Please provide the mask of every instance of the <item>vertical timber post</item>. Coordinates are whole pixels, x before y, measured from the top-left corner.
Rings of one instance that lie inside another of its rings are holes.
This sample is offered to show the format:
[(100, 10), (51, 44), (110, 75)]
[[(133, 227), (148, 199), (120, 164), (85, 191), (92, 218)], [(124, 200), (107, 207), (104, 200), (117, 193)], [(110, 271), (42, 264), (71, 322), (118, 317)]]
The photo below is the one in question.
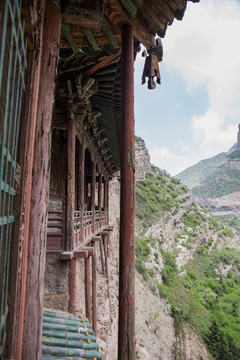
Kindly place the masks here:
[(92, 324), (91, 305), (91, 293), (90, 274), (90, 256), (87, 256), (85, 259), (85, 299), (86, 313), (86, 317), (90, 320), (88, 321)]
[(72, 258), (70, 261), (70, 265), (69, 280), (69, 312), (74, 315), (76, 314), (76, 258)]
[(51, 1), (46, 2), (45, 20), (43, 34), (43, 44), (41, 64), (41, 74), (40, 78), (35, 139), (34, 160), (33, 165), (29, 230), (28, 257), (26, 285), (26, 291), (23, 338), (23, 342), (17, 350), (17, 354), (16, 359), (33, 360), (38, 360), (41, 356), (42, 328), (43, 301), (44, 293), (44, 281), (46, 246), (47, 222), (47, 213), (49, 193), (50, 167), (51, 143), (51, 136), (52, 114), (54, 99), (55, 80), (59, 50), (59, 45), (61, 30), (61, 13), (55, 4)]
[(68, 115), (67, 139), (67, 238), (67, 251), (72, 250), (74, 245), (74, 221), (75, 199), (75, 157), (76, 135), (76, 131), (74, 118), (74, 114), (70, 111)]
[(94, 249), (94, 254), (92, 257), (92, 324), (95, 336), (97, 337), (97, 307), (96, 303), (97, 299), (96, 286), (96, 264), (95, 245), (95, 240), (94, 242), (93, 240), (92, 245)]
[(108, 223), (109, 216), (108, 211), (108, 203), (109, 195), (108, 197), (109, 193), (108, 195), (109, 187), (109, 180), (107, 176), (105, 177), (104, 188), (104, 203), (105, 217), (106, 221), (105, 219), (105, 225), (109, 224)]
[(100, 212), (100, 220), (99, 218), (100, 223), (100, 227), (102, 227), (102, 174), (103, 173), (99, 172), (98, 183), (98, 209)]
[(92, 169), (91, 186), (91, 201), (92, 219), (92, 233), (96, 232), (95, 231), (95, 198), (96, 180), (96, 164), (95, 159), (92, 163)]
[[(67, 137), (67, 231), (66, 238), (67, 242), (66, 246), (68, 251), (72, 250), (74, 246), (74, 220), (75, 198), (75, 158), (76, 136), (76, 130), (75, 126), (74, 115), (69, 108), (68, 118)], [(76, 307), (76, 259), (72, 258), (70, 261), (69, 270), (69, 312), (75, 315)]]
[(84, 197), (85, 187), (84, 189), (85, 183), (85, 140), (83, 136), (82, 141), (82, 143), (80, 143), (79, 152), (79, 160), (80, 158), (79, 165), (79, 175), (80, 193), (79, 198), (81, 214), (81, 226), (80, 241), (83, 242), (84, 232), (83, 226), (84, 224), (84, 217), (83, 219), (84, 213)]
[(120, 258), (119, 281), (119, 322), (118, 345), (118, 360), (135, 360), (135, 288), (134, 269), (135, 265), (134, 256), (135, 251), (134, 244), (134, 216), (135, 204), (134, 153), (134, 118), (133, 85), (133, 63), (134, 59), (133, 46), (133, 30), (131, 26), (127, 24), (122, 26), (122, 74), (125, 74), (122, 78), (122, 92), (121, 137), (122, 141), (121, 146), (121, 184), (120, 207)]

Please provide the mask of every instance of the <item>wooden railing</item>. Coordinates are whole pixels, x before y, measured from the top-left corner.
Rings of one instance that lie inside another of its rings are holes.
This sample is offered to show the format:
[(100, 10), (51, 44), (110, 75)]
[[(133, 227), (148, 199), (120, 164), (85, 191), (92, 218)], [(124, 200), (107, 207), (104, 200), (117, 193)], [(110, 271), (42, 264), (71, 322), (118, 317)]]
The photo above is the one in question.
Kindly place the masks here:
[(84, 211), (83, 213), (80, 211), (75, 211), (74, 214), (74, 245), (78, 244), (79, 242), (83, 242), (83, 243), (92, 236), (93, 236), (99, 231), (107, 225), (107, 217), (105, 211), (95, 210), (94, 214), (93, 215), (93, 211)]

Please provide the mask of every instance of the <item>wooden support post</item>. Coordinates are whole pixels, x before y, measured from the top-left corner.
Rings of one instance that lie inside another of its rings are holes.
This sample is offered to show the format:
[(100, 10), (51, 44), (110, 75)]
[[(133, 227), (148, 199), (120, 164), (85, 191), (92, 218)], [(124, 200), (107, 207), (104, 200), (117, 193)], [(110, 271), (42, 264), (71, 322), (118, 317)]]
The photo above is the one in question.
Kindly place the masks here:
[(100, 227), (102, 227), (102, 173), (99, 173), (98, 182), (98, 208), (100, 212), (100, 220), (99, 218), (100, 223)]
[(110, 233), (108, 230), (107, 239), (107, 255), (109, 258), (110, 254)]
[(91, 292), (90, 273), (90, 258), (89, 255), (86, 259), (85, 257), (85, 301), (86, 313), (86, 317), (90, 320), (88, 321), (92, 324), (91, 304)]
[[(96, 260), (95, 256), (96, 255), (92, 256), (92, 324), (95, 335), (97, 338), (97, 306), (96, 299), (97, 301), (96, 284), (97, 280), (96, 279)], [(95, 241), (92, 242), (92, 246), (94, 249), (95, 252)]]
[[(54, 98), (55, 79), (59, 50), (59, 45), (61, 30), (61, 13), (55, 4), (51, 1), (47, 1), (46, 6), (43, 37), (43, 42), (41, 66), (41, 73), (40, 77), (36, 127), (34, 156), (32, 178), (31, 201), (28, 241), (28, 257), (26, 287), (24, 326), (23, 330), (19, 329), (22, 333), (19, 337), (16, 359), (30, 360), (34, 359), (38, 360), (41, 356), (42, 330), (43, 299), (44, 295), (44, 279), (46, 247), (47, 221), (47, 214), (49, 191), (51, 143), (51, 136), (52, 114)], [(24, 339), (21, 343), (21, 337)]]
[(84, 230), (83, 226), (84, 224), (83, 220), (84, 206), (84, 194), (85, 188), (84, 190), (85, 182), (85, 140), (83, 137), (82, 142), (79, 147), (79, 199), (81, 214), (81, 226), (80, 241), (83, 242), (84, 238)]
[(101, 265), (102, 269), (102, 273), (104, 276), (105, 272), (104, 259), (104, 254), (103, 243), (103, 239), (101, 235), (101, 239), (99, 243), (100, 247), (99, 245), (100, 251)]
[(109, 295), (109, 281), (108, 266), (107, 248), (107, 235), (104, 235), (103, 238), (104, 255), (105, 259), (105, 272), (107, 280), (108, 288), (108, 297)]
[(76, 314), (76, 258), (72, 258), (70, 261), (70, 265), (69, 280), (69, 312), (74, 315)]
[(91, 201), (92, 219), (92, 233), (96, 232), (95, 231), (95, 198), (96, 180), (96, 164), (95, 159), (92, 163), (92, 169), (91, 186)]
[(108, 234), (104, 234), (103, 237), (104, 254), (105, 260), (105, 271), (107, 283), (107, 294), (109, 302), (109, 308), (110, 318), (112, 318), (111, 304), (110, 295), (110, 291), (109, 276), (108, 265), (107, 248), (107, 242)]
[(106, 223), (105, 225), (109, 224), (108, 223), (108, 199), (109, 183), (109, 179), (107, 178), (105, 178), (104, 187), (104, 207), (106, 219)]
[(118, 360), (135, 360), (135, 294), (134, 271), (135, 264), (134, 257), (135, 248), (134, 247), (134, 212), (135, 200), (134, 160), (134, 113), (133, 90), (133, 63), (134, 59), (133, 48), (133, 30), (131, 25), (122, 25), (122, 72), (124, 75), (122, 78), (122, 103), (121, 126), (121, 137), (122, 141), (121, 152), (121, 184), (120, 207), (120, 258), (119, 281), (119, 322), (118, 345)]
[(75, 156), (76, 136), (76, 132), (74, 116), (75, 115), (71, 114), (68, 119), (67, 136), (67, 212), (67, 231), (66, 242), (67, 240), (66, 247), (67, 251), (73, 250), (74, 245), (74, 221), (75, 199)]

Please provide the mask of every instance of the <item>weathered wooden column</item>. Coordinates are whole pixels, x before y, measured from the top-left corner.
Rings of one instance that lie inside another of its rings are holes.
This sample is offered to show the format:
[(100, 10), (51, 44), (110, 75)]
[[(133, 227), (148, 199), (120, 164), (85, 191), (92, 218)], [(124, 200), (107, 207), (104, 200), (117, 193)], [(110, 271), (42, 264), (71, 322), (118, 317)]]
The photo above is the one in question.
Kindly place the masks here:
[(121, 184), (120, 207), (120, 258), (119, 281), (119, 323), (118, 346), (118, 360), (135, 360), (135, 291), (134, 266), (135, 268), (134, 254), (135, 250), (134, 245), (134, 221), (135, 199), (134, 160), (134, 114), (133, 91), (134, 86), (133, 81), (133, 63), (134, 59), (133, 46), (133, 30), (131, 26), (127, 24), (122, 26), (122, 74), (125, 74), (122, 78), (122, 103), (121, 126)]
[(68, 115), (67, 138), (67, 204), (66, 208), (67, 222), (67, 242), (66, 247), (68, 251), (72, 250), (74, 243), (74, 221), (75, 199), (75, 157), (76, 135), (76, 131), (74, 115), (70, 109)]
[(70, 261), (69, 281), (69, 311), (70, 313), (75, 315), (76, 313), (76, 258), (72, 258)]
[(92, 219), (92, 231), (94, 234), (95, 230), (95, 198), (96, 180), (96, 164), (95, 159), (92, 163), (92, 168), (91, 185), (91, 201)]
[(100, 217), (99, 222), (100, 220), (100, 226), (102, 226), (102, 173), (99, 173), (98, 180), (98, 208), (100, 212)]
[(109, 180), (106, 176), (105, 178), (104, 185), (104, 206), (106, 221), (106, 226), (108, 223), (108, 208), (109, 192)]
[(83, 226), (84, 224), (83, 218), (84, 210), (84, 194), (85, 188), (84, 190), (85, 180), (85, 140), (86, 139), (82, 138), (82, 143), (80, 143), (79, 150), (79, 180), (78, 178), (79, 186), (79, 208), (81, 212), (81, 226), (80, 241), (83, 242), (84, 232)]
[(54, 98), (55, 80), (59, 50), (59, 45), (61, 30), (61, 15), (59, 10), (55, 4), (51, 1), (46, 1), (45, 19), (43, 35), (43, 45), (40, 76), (36, 128), (35, 144), (32, 179), (31, 200), (28, 243), (28, 257), (26, 287), (25, 310), (24, 318), (23, 343), (19, 342), (16, 359), (33, 360), (38, 360), (41, 356), (42, 328), (42, 323), (44, 284), (45, 259), (46, 249), (47, 219), (47, 213), (49, 193), (50, 167), (51, 145), (51, 134), (52, 114)]
[(90, 271), (90, 256), (87, 256), (85, 259), (85, 302), (86, 312), (86, 316), (89, 320), (91, 324), (92, 323), (91, 306), (91, 290)]
[[(75, 155), (76, 139), (76, 134), (75, 119), (74, 115), (70, 109), (68, 109), (68, 115), (67, 138), (67, 204), (66, 208), (67, 222), (66, 247), (68, 251), (72, 250), (74, 246), (74, 221), (75, 199), (75, 161), (76, 153)], [(75, 315), (76, 309), (76, 259), (72, 258), (70, 261), (69, 276), (69, 312)]]
[(96, 279), (96, 267), (95, 248), (95, 241), (92, 241), (92, 246), (94, 250), (94, 254), (92, 257), (92, 324), (95, 336), (97, 337), (97, 306), (96, 302), (97, 298), (96, 285), (97, 280)]

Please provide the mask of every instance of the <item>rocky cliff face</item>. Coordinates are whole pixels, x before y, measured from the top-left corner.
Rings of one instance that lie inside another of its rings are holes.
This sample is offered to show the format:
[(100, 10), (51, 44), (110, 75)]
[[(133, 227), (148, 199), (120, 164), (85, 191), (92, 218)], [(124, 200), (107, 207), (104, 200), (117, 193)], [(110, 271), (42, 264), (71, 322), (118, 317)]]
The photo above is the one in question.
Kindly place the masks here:
[(145, 145), (145, 141), (139, 138), (136, 138), (135, 141), (135, 177), (136, 181), (140, 180), (145, 179), (145, 173), (151, 170), (150, 157), (148, 150)]
[[(170, 306), (166, 300), (159, 298), (153, 284), (151, 289), (145, 284), (141, 276), (136, 273), (136, 342), (136, 359), (141, 360), (146, 360), (154, 358), (164, 360), (172, 360), (176, 359), (176, 348), (177, 340), (175, 334), (174, 321), (170, 313)], [(110, 222), (114, 227), (114, 231), (111, 235), (110, 247), (109, 272), (110, 304), (108, 299), (104, 297), (103, 293), (100, 290), (98, 294), (99, 312), (99, 320), (102, 325), (99, 330), (99, 342), (103, 350), (105, 360), (117, 359), (117, 334), (118, 312), (118, 279), (119, 219), (119, 202), (120, 186), (119, 182), (115, 177), (110, 184)], [(170, 249), (173, 245), (175, 235), (180, 231), (181, 227), (180, 220), (183, 214), (183, 211), (190, 207), (191, 201), (191, 197), (188, 192), (180, 198), (185, 207), (180, 212), (169, 217), (169, 214), (165, 215), (169, 218), (167, 222), (161, 218), (147, 230), (149, 235), (158, 237), (166, 240), (166, 247)], [(200, 343), (197, 337), (192, 330), (185, 328), (181, 341), (181, 354), (183, 360), (204, 360), (211, 359), (207, 352)], [(136, 157), (136, 176), (137, 180), (145, 179), (146, 173), (151, 170), (150, 157), (143, 140), (137, 140), (135, 153)], [(186, 248), (182, 247), (183, 258), (179, 259), (179, 266), (185, 262), (191, 257), (191, 253), (184, 254)], [(159, 281), (161, 281), (161, 277), (160, 272), (164, 262), (159, 258), (159, 264), (157, 269)], [(154, 261), (154, 253), (157, 249), (152, 249), (152, 255), (146, 266), (152, 267)], [(111, 310), (111, 321), (107, 313), (109, 305)]]
[[(173, 206), (156, 217), (148, 227), (143, 227), (143, 221), (136, 220), (136, 230), (137, 248), (139, 239), (147, 239), (148, 252), (143, 264), (148, 274), (148, 281), (143, 280), (143, 276), (136, 271), (135, 293), (136, 311), (136, 359), (141, 360), (155, 359), (166, 360), (213, 360), (211, 356), (191, 327), (185, 325), (177, 335), (171, 307), (166, 299), (159, 297), (158, 284), (162, 284), (162, 271), (164, 267), (164, 253), (171, 252), (176, 254), (177, 267), (182, 276), (187, 272), (183, 268), (195, 254), (198, 247), (202, 248), (210, 243), (209, 251), (214, 248), (220, 248), (224, 246), (224, 239), (211, 228), (210, 214), (192, 202), (191, 194), (183, 185), (163, 174), (160, 181), (169, 187), (170, 192), (164, 194), (164, 201), (173, 200)], [(109, 258), (109, 297), (104, 289), (108, 288), (105, 277), (99, 269), (98, 281), (99, 287), (98, 291), (99, 327), (99, 341), (105, 360), (117, 359), (118, 300), (118, 264), (120, 215), (119, 206), (120, 184), (115, 177), (110, 184), (110, 223), (115, 228), (111, 236)], [(150, 187), (148, 172), (152, 169), (148, 152), (142, 139), (136, 142), (136, 179), (146, 181), (145, 186)], [(196, 223), (188, 225), (183, 220), (187, 213), (188, 220), (197, 217)], [(229, 241), (229, 247), (232, 243), (236, 244), (236, 239), (232, 237)], [(229, 267), (223, 268), (222, 273), (229, 271)]]

